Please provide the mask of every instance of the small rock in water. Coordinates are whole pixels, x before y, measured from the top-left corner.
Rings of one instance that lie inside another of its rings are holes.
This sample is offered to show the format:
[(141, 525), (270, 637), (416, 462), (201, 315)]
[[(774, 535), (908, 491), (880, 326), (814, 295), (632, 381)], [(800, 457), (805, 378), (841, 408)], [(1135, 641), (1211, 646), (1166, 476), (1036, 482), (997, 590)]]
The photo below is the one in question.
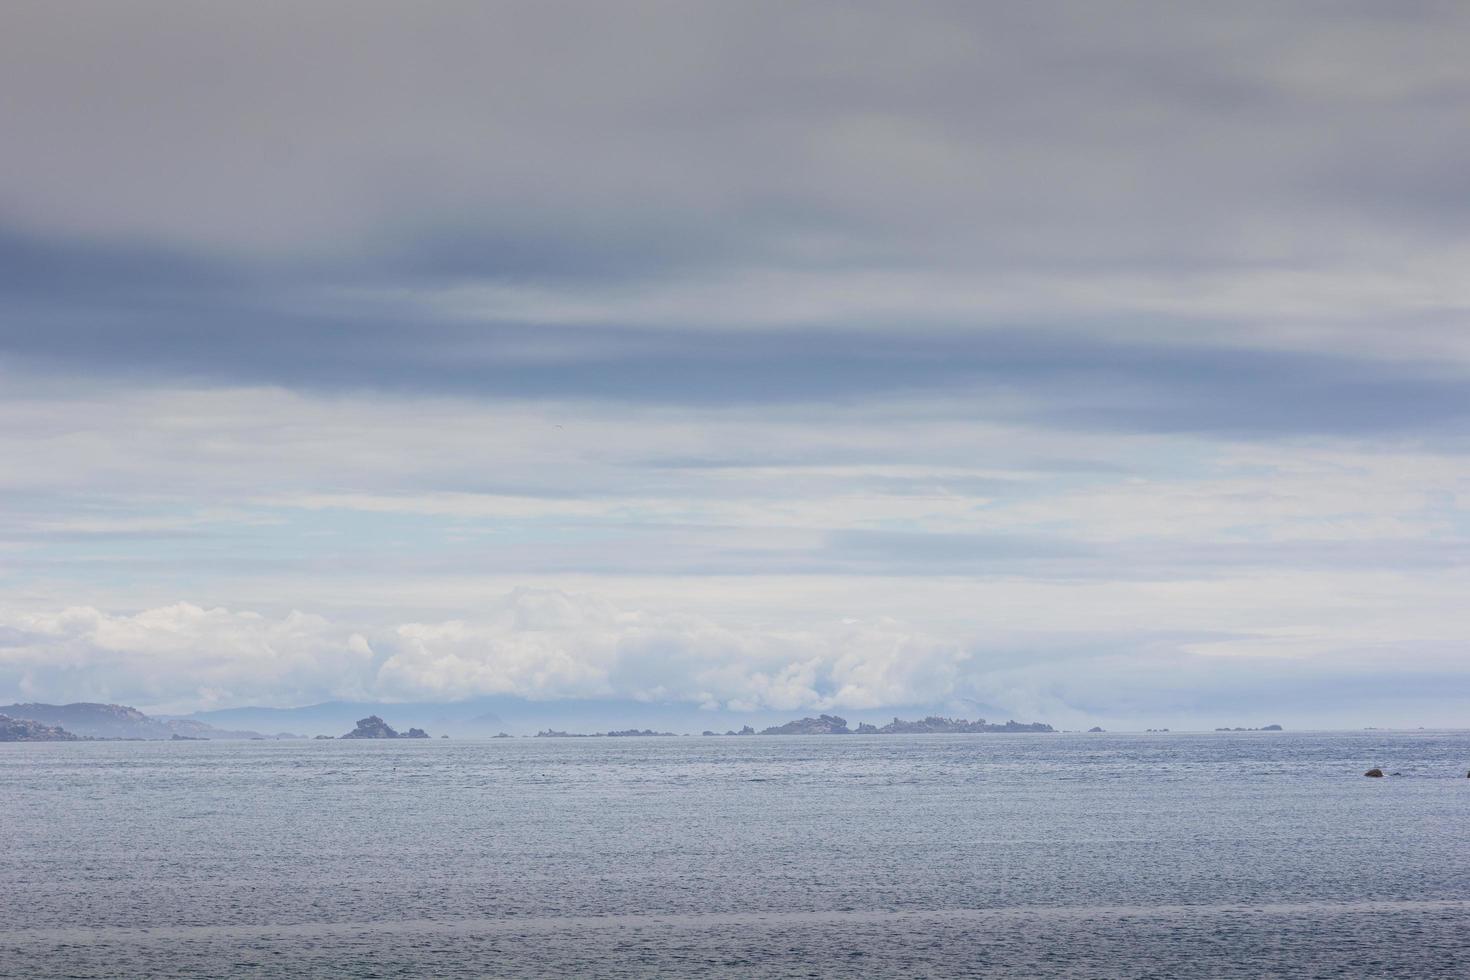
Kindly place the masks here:
[(1372, 768), (1363, 774), (1368, 777), (1380, 778), (1384, 776), (1384, 774), (1382, 770), (1378, 768)]

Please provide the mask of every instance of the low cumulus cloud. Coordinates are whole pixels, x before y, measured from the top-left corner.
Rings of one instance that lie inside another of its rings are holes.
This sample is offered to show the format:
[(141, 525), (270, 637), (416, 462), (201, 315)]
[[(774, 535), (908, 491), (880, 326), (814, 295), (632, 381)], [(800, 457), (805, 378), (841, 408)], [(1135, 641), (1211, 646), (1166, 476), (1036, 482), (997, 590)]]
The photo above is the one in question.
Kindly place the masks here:
[(702, 617), (623, 610), (601, 599), (554, 592), (519, 590), (507, 597), (496, 619), (473, 626), (460, 622), (399, 627), (399, 651), (383, 665), (379, 680), (395, 688), (438, 698), (459, 691), (520, 693), (535, 696), (572, 695), (682, 701), (739, 710), (877, 706), (932, 701), (952, 694), (961, 668), (969, 656), (960, 644), (934, 637), (894, 620), (842, 621), (801, 629), (729, 627)]
[[(1463, 415), (1463, 404), (1423, 365), (1371, 391), (1349, 362), (1393, 358), (1465, 365), (1467, 140), (1460, 118), (1470, 85), (1464, 57), (1470, 16), (1452, 4), (1403, 2), (1392, 10), (1255, 2), (1205, 7), (1118, 2), (1101, 18), (1089, 4), (668, 4), (435, 3), (431, 9), (322, 0), (311, 7), (94, 3), (82, 18), (46, 2), (9, 5), (0, 61), (0, 121), (8, 146), (0, 193), (0, 351), (35, 369), (130, 377), (201, 377), (309, 388), (368, 386), (489, 396), (588, 395), (679, 404), (861, 395), (878, 389), (1015, 384), (1051, 401), (1077, 391), (1077, 360), (1109, 359), (1073, 420), (1221, 428), (1221, 395), (1238, 397), (1236, 424), (1258, 431), (1331, 429)], [(1210, 366), (1158, 354), (1177, 347), (1313, 355)], [(1314, 376), (1310, 412), (1281, 379)]]
[(6, 614), (0, 641), (0, 688), (27, 700), (124, 701), (184, 710), (242, 703), (254, 699), (313, 698), (329, 692), (345, 695), (366, 693), (359, 685), (374, 657), (366, 637), (316, 616), (295, 611), (281, 618), (219, 608), (207, 609), (183, 602), (130, 614), (109, 613), (90, 607), (71, 607), (53, 613)]
[[(1388, 668), (1398, 643), (1391, 629), (1359, 636), (1287, 630), (1247, 632), (1127, 629), (1068, 631), (1039, 628), (983, 637), (963, 628), (942, 636), (893, 619), (818, 621), (800, 629), (728, 624), (706, 617), (631, 608), (596, 595), (520, 587), (478, 603), (478, 618), (362, 629), (299, 611), (281, 617), (180, 603), (129, 614), (79, 607), (51, 613), (7, 614), (0, 621), (0, 690), (24, 699), (117, 701), (174, 712), (264, 703), (301, 704), (336, 698), (394, 701), (451, 701), (483, 695), (513, 695), (536, 701), (606, 699), (685, 704), (726, 711), (874, 711), (908, 704), (972, 714), (979, 709), (1067, 724), (1093, 719), (1261, 717), (1261, 711), (1294, 717), (1349, 717), (1379, 699), (1441, 711), (1451, 702), (1444, 687), (1467, 679), (1454, 642), (1440, 638), (1440, 656)], [(1302, 703), (1329, 696), (1340, 699), (1324, 716), (1322, 703), (1303, 715)]]
[(538, 700), (596, 698), (684, 702), (735, 710), (857, 708), (941, 700), (952, 693), (968, 655), (959, 645), (923, 634), (893, 620), (839, 622), (801, 631), (727, 627), (697, 616), (623, 609), (600, 597), (548, 590), (519, 589), (481, 604), (477, 620), (406, 624), (370, 636), (316, 615), (294, 612), (281, 618), (181, 603), (131, 614), (111, 614), (87, 607), (6, 617), (0, 637), (0, 688), (31, 699), (130, 701), (177, 710), (337, 698), (452, 700), (487, 694), (511, 694)]

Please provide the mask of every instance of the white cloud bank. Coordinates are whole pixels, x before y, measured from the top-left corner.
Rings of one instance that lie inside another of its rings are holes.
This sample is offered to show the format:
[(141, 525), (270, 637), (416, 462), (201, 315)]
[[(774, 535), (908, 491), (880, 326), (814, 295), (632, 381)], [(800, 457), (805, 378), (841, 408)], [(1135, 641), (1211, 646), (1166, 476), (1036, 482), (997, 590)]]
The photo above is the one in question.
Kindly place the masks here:
[[(1392, 629), (1354, 639), (1349, 628), (1334, 636), (1306, 638), (1289, 631), (1192, 633), (1140, 627), (1098, 630), (1103, 610), (1076, 609), (1077, 633), (1033, 627), (999, 631), (987, 641), (963, 630), (940, 636), (891, 618), (816, 620), (799, 629), (723, 623), (703, 616), (630, 608), (596, 595), (521, 587), (478, 604), (478, 617), (360, 629), (301, 611), (278, 617), (181, 603), (125, 615), (82, 606), (49, 613), (0, 613), (0, 688), (27, 699), (116, 701), (169, 712), (263, 704), (303, 704), (336, 698), (391, 701), (450, 701), (494, 693), (543, 700), (602, 698), (681, 703), (733, 711), (873, 710), (906, 705), (974, 706), (1069, 725), (1087, 718), (1228, 718), (1234, 704), (1276, 706), (1299, 701), (1302, 690), (1334, 691), (1346, 711), (1361, 706), (1385, 672), (1422, 675), (1421, 693), (1400, 682), (1396, 697), (1429, 705), (1434, 688), (1465, 669), (1449, 643), (1439, 658), (1395, 663)], [(1072, 612), (1058, 606), (1047, 617), (1066, 620)]]
[(335, 697), (446, 700), (486, 694), (512, 694), (537, 699), (608, 697), (687, 702), (738, 710), (866, 707), (942, 699), (952, 691), (967, 655), (958, 645), (918, 633), (895, 621), (840, 622), (804, 632), (725, 627), (705, 618), (622, 609), (599, 597), (519, 588), (484, 605), (479, 619), (404, 624), (368, 635), (319, 616), (295, 611), (281, 618), (181, 603), (131, 614), (111, 614), (86, 606), (0, 618), (0, 684), (34, 700), (120, 700), (175, 711), (260, 703), (288, 703)]
[(215, 707), (258, 699), (314, 697), (324, 692), (362, 694), (361, 682), (374, 657), (366, 637), (339, 627), (318, 616), (295, 612), (278, 619), (220, 608), (208, 609), (183, 602), (130, 614), (112, 614), (89, 607), (70, 607), (54, 613), (0, 614), (0, 685), (28, 699), (117, 701), (183, 709)]

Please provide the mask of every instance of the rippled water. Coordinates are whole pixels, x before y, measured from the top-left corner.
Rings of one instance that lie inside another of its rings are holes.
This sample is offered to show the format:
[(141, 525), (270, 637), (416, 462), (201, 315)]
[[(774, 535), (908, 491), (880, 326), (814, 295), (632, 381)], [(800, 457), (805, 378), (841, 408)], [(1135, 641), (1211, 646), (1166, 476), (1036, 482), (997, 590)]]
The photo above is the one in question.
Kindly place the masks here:
[[(0, 976), (685, 976), (1470, 977), (1470, 734), (1287, 734), (1281, 735), (1011, 735), (702, 739), (4, 744), (0, 755)], [(1374, 764), (1404, 776), (1371, 781), (1360, 774)]]

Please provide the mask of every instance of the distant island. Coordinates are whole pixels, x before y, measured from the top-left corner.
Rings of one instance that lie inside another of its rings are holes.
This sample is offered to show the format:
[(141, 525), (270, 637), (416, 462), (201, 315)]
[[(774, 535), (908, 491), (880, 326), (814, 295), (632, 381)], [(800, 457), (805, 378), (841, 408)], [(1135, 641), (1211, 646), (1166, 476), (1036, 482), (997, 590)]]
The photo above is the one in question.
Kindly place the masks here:
[(1225, 727), (1215, 728), (1214, 731), (1219, 732), (1278, 732), (1284, 730), (1282, 726), (1278, 724), (1272, 724), (1257, 728), (1251, 728), (1237, 727), (1231, 728)]
[(904, 721), (896, 717), (888, 724), (880, 727), (864, 724), (858, 726), (855, 734), (995, 733), (1051, 733), (1055, 731), (1051, 725), (1039, 722), (1025, 723), (1009, 720), (1003, 723), (990, 723), (983, 719), (972, 721), (934, 716), (930, 716), (918, 721)]
[(761, 731), (760, 735), (830, 735), (853, 734), (848, 728), (846, 720), (838, 716), (823, 714), (815, 718), (804, 718), (788, 722), (782, 725), (769, 727)]
[(357, 721), (355, 729), (341, 736), (342, 739), (426, 739), (430, 737), (422, 728), (409, 728), (407, 732), (400, 733), (387, 724), (382, 718), (376, 715), (372, 715)]
[[(536, 733), (535, 738), (587, 738), (610, 737), (674, 737), (677, 733), (667, 732), (660, 732), (649, 729), (640, 730), (632, 729), (585, 734), (547, 729)], [(509, 737), (502, 734), (498, 737)]]
[[(936, 716), (929, 716), (917, 721), (906, 721), (896, 717), (889, 723), (879, 727), (868, 723), (859, 723), (856, 729), (849, 728), (847, 720), (839, 716), (822, 714), (815, 718), (807, 717), (767, 728), (758, 732), (746, 725), (740, 732), (726, 731), (725, 736), (772, 735), (848, 735), (935, 734), (1018, 732), (1035, 733), (1048, 733), (1056, 731), (1046, 723), (1022, 723), (1011, 720), (1001, 724), (993, 724), (981, 719), (974, 721)], [(704, 731), (703, 736), (716, 736), (714, 731)]]
[[(850, 728), (846, 719), (834, 715), (822, 714), (816, 717), (806, 717), (758, 731), (746, 724), (740, 731), (727, 731), (723, 734), (710, 730), (702, 731), (702, 737), (785, 736), (790, 735), (867, 735), (1004, 732), (1048, 733), (1056, 731), (1049, 724), (1008, 721), (1002, 724), (991, 724), (982, 719), (976, 721), (930, 716), (918, 721), (905, 721), (896, 717), (883, 727), (861, 722), (856, 729)], [(536, 733), (536, 738), (658, 737), (669, 737), (677, 733), (632, 729), (586, 734), (547, 729)]]

